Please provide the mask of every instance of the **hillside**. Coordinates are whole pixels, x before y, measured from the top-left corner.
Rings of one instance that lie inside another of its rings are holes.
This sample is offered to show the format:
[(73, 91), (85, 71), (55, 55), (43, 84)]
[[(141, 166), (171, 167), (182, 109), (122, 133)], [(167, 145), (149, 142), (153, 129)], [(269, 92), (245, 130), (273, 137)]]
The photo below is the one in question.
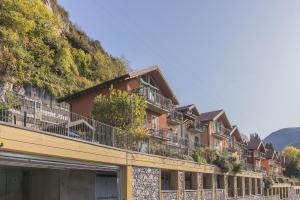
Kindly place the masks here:
[(275, 147), (277, 150), (281, 150), (285, 147), (287, 146), (291, 146), (300, 147), (300, 127), (296, 127), (298, 128), (287, 128), (281, 129), (272, 133), (264, 139), (265, 144), (266, 143), (269, 142), (273, 143)]
[(74, 25), (69, 19), (68, 13), (61, 7), (57, 4), (56, 0), (1, 0), (0, 5), (0, 94), (7, 84), (14, 85), (19, 85), (27, 82), (46, 89), (55, 96), (62, 96), (107, 80), (127, 72), (127, 66), (123, 59), (113, 57), (106, 52), (102, 47), (99, 41), (91, 39), (81, 30)]

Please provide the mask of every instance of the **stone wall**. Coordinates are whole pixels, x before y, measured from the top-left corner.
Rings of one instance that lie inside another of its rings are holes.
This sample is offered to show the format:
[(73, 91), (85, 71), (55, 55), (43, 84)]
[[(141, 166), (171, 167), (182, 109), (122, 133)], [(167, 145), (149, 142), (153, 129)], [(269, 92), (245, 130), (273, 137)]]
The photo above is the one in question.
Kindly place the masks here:
[(179, 178), (178, 176), (179, 186), (179, 198), (180, 200), (184, 200), (184, 196), (185, 184), (185, 173), (181, 171), (179, 171), (178, 174)]
[(185, 199), (188, 200), (197, 200), (197, 191), (185, 191)]
[(146, 200), (144, 199), (151, 200), (159, 200), (160, 198), (160, 170), (155, 168), (154, 168), (133, 167), (132, 174), (132, 196), (134, 200)]
[(177, 192), (175, 191), (167, 191), (162, 194), (163, 200), (177, 200)]

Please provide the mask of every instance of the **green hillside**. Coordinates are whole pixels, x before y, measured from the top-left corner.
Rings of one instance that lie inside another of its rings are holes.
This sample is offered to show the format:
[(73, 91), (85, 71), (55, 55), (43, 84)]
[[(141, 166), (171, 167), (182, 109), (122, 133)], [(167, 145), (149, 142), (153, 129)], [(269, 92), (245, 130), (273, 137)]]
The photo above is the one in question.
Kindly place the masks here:
[(93, 40), (71, 23), (67, 13), (64, 9), (57, 5), (56, 0), (46, 1), (51, 4), (51, 9), (41, 0), (0, 0), (0, 82), (12, 82), (16, 84), (21, 84), (27, 82), (46, 89), (56, 96), (62, 96), (112, 78), (126, 72), (127, 68), (126, 63), (121, 59), (110, 56), (102, 47), (99, 41)]

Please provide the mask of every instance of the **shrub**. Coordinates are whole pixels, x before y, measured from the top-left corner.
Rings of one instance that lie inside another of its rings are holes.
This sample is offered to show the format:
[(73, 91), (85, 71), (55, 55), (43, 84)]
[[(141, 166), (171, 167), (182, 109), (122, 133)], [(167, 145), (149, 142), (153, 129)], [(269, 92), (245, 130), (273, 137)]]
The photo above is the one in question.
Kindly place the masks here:
[(270, 177), (263, 177), (263, 181), (266, 189), (272, 188), (271, 187), (274, 183), (273, 179)]
[(226, 173), (230, 171), (231, 169), (232, 171), (233, 166), (232, 168), (232, 164), (229, 159), (225, 158), (227, 157), (220, 156), (219, 158), (218, 156), (218, 159), (214, 161), (214, 164), (221, 168), (222, 172)]
[(205, 158), (198, 154), (193, 154), (193, 157), (194, 161), (199, 163), (200, 164), (207, 164), (207, 160)]
[(243, 171), (244, 167), (241, 163), (235, 162), (233, 162), (232, 165), (233, 166), (232, 170), (234, 173), (238, 173), (241, 172), (242, 169)]

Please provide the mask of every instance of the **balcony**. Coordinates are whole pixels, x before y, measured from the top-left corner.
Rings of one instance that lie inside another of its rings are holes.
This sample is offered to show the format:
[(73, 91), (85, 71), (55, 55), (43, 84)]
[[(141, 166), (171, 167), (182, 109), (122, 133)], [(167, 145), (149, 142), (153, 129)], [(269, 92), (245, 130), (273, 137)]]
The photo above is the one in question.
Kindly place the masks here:
[[(171, 140), (172, 133), (170, 129), (150, 130), (151, 135), (142, 137), (137, 136), (131, 132), (125, 131), (100, 122), (93, 119), (70, 112), (66, 108), (58, 109), (54, 109), (48, 106), (47, 111), (41, 111), (42, 106), (38, 106), (34, 103), (27, 103), (24, 101), (25, 97), (18, 97), (18, 104), (8, 109), (0, 109), (0, 126), (9, 126), (27, 130), (32, 131), (32, 134), (39, 134), (52, 135), (58, 138), (72, 140), (89, 144), (98, 145), (102, 147), (113, 147), (122, 150), (126, 150), (151, 154), (173, 158), (180, 159), (184, 159), (190, 153), (189, 150), (191, 150), (203, 147), (203, 144), (186, 139), (174, 138)], [(175, 143), (179, 145), (172, 145)]]
[(158, 113), (162, 113), (161, 114), (169, 112), (173, 109), (173, 105), (171, 99), (165, 97), (157, 92), (157, 90), (153, 89), (148, 86), (142, 85), (139, 89), (139, 94), (145, 97), (147, 101), (148, 105), (148, 109), (149, 109)]
[(172, 131), (171, 133), (170, 129), (166, 128), (162, 128), (157, 130), (149, 129), (149, 130), (152, 137), (155, 137), (159, 139), (167, 140), (171, 140)]
[(224, 139), (225, 137), (225, 139), (229, 139), (230, 137), (229, 138), (231, 130), (223, 127), (221, 127), (213, 131), (214, 136)]
[(189, 124), (188, 129), (190, 131), (194, 133), (204, 133), (206, 129), (206, 127), (199, 121), (201, 120), (197, 120), (196, 118), (196, 120)]
[(183, 115), (182, 113), (177, 111), (173, 109), (173, 110), (170, 111), (168, 115), (168, 120), (169, 124), (174, 125), (178, 125), (182, 123), (183, 121)]
[(229, 146), (228, 150), (232, 152), (240, 152), (240, 154), (244, 154), (245, 149), (246, 150), (244, 145), (238, 142), (234, 142), (233, 145), (231, 141), (228, 141), (229, 145)]
[(196, 149), (207, 147), (206, 145), (202, 144), (199, 142), (193, 141), (186, 138), (179, 138), (175, 136), (171, 138), (171, 143), (169, 143), (173, 146), (176, 146), (180, 148), (192, 150), (198, 150)]
[(256, 159), (265, 159), (266, 156), (265, 153), (260, 152), (256, 151), (255, 151), (254, 155)]

